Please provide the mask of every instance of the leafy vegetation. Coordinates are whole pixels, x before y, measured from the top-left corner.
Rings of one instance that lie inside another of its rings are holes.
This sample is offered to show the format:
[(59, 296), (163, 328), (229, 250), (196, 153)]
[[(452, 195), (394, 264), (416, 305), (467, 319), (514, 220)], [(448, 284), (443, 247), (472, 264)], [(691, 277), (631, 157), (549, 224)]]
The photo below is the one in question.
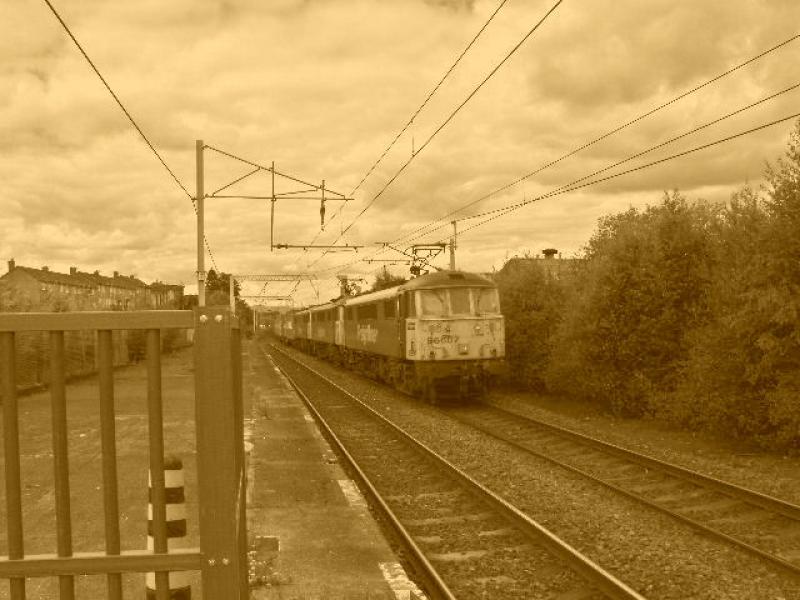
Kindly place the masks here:
[[(206, 306), (230, 306), (230, 274), (222, 272), (218, 273), (212, 269), (208, 272), (205, 284), (206, 298)], [(241, 320), (241, 326), (244, 332), (249, 334), (252, 330), (253, 317), (251, 308), (240, 296), (241, 287), (239, 281), (234, 278), (234, 292), (236, 313)]]
[(563, 285), (547, 273), (539, 262), (523, 259), (510, 261), (495, 277), (502, 299), (501, 304), (506, 323), (506, 349), (509, 377), (516, 383), (542, 392), (545, 388), (545, 374), (550, 354), (550, 341), (560, 317), (559, 306), (564, 297)]
[(376, 276), (374, 283), (369, 291), (377, 291), (398, 286), (406, 282), (407, 278), (390, 273), (385, 266)]
[(554, 279), (540, 269), (504, 270), (497, 276), (507, 321), (507, 355), (517, 383), (603, 403), (617, 413), (635, 416), (653, 416), (692, 427), (715, 429), (766, 444), (800, 449), (800, 217), (800, 121), (789, 140), (787, 155), (766, 171), (768, 186), (758, 192), (745, 187), (723, 205), (689, 201), (676, 192), (666, 194), (660, 204), (602, 218), (573, 276)]

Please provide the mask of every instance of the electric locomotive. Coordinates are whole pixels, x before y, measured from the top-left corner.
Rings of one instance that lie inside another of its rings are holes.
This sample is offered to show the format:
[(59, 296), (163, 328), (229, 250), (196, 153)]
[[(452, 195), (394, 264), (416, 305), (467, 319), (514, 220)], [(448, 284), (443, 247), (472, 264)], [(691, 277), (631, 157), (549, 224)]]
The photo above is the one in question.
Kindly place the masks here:
[(504, 354), (504, 321), (500, 310), (497, 286), (490, 280), (478, 275), (459, 271), (444, 271), (421, 276), (394, 288), (342, 299), (286, 314), (280, 328), (280, 338), (306, 351), (388, 383), (408, 393), (421, 396), (432, 402), (445, 398), (464, 399), (483, 395), (492, 376), (499, 372)]

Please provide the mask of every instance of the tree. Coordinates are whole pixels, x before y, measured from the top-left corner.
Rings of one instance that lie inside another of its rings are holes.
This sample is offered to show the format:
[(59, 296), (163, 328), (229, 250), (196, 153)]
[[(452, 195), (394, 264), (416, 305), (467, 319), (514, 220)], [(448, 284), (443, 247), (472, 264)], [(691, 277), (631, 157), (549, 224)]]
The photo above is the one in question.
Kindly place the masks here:
[(800, 449), (800, 406), (797, 399), (800, 395), (800, 241), (797, 234), (800, 229), (800, 124), (799, 120), (790, 136), (786, 156), (767, 168), (766, 177), (769, 185), (759, 194), (747, 188), (736, 194), (726, 208), (716, 235), (715, 265), (709, 293), (710, 317), (692, 334), (690, 353), (676, 397), (680, 417), (691, 423), (718, 428), (767, 443)]
[(536, 260), (527, 258), (510, 260), (495, 277), (499, 292), (501, 308), (505, 321), (506, 359), (510, 380), (529, 389), (544, 390), (544, 376), (550, 357), (551, 339), (560, 319), (560, 309), (564, 294), (564, 282), (548, 276)]
[[(206, 304), (210, 306), (215, 305), (230, 305), (230, 300), (229, 296), (230, 290), (230, 274), (222, 272), (218, 274), (212, 269), (208, 272), (205, 284), (206, 296)], [(234, 278), (234, 296), (239, 296), (241, 287), (238, 281)]]
[(395, 287), (404, 283), (408, 280), (401, 276), (394, 275), (388, 271), (388, 269), (384, 266), (382, 270), (377, 274), (375, 281), (370, 290), (371, 291), (377, 291), (394, 287)]
[[(230, 306), (230, 274), (222, 272), (218, 274), (213, 269), (208, 272), (205, 286), (206, 292), (206, 304), (209, 306)], [(239, 317), (241, 326), (244, 330), (248, 332), (252, 330), (253, 317), (251, 307), (243, 300), (239, 298), (241, 287), (239, 281), (234, 278), (234, 293), (236, 313)]]
[(707, 229), (715, 211), (700, 203), (692, 204), (675, 192), (665, 196), (661, 204), (640, 211), (634, 208), (620, 214), (604, 217), (585, 250), (586, 264), (567, 297), (559, 327), (553, 339), (553, 354), (547, 377), (548, 385), (556, 390), (608, 402), (615, 411), (635, 415), (651, 412), (660, 395), (674, 388), (679, 368), (687, 353), (685, 337), (703, 313), (705, 290), (707, 286), (709, 257)]

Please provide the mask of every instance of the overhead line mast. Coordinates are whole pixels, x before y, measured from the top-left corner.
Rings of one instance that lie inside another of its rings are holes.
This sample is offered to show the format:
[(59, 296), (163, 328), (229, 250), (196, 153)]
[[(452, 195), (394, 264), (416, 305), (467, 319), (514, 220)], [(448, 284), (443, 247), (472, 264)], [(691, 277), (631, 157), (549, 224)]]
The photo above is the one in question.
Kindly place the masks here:
[[(205, 198), (230, 199), (270, 200), (270, 251), (276, 248), (289, 248), (289, 244), (274, 244), (275, 203), (279, 200), (320, 200), (321, 225), (324, 225), (325, 206), (328, 201), (349, 201), (353, 199), (327, 187), (324, 179), (318, 185), (276, 170), (274, 160), (269, 167), (206, 144), (201, 140), (196, 140), (196, 161), (197, 195), (196, 201), (198, 253), (197, 261), (198, 301), (199, 306), (205, 306), (205, 274), (204, 256), (200, 250), (201, 240), (205, 240), (204, 227), (204, 202)], [(205, 194), (204, 171), (204, 149), (207, 149), (252, 167), (250, 171), (225, 184), (210, 194)], [(266, 172), (271, 174), (270, 195), (219, 194), (259, 172)], [(299, 189), (282, 192), (276, 192), (275, 175), (305, 187)]]

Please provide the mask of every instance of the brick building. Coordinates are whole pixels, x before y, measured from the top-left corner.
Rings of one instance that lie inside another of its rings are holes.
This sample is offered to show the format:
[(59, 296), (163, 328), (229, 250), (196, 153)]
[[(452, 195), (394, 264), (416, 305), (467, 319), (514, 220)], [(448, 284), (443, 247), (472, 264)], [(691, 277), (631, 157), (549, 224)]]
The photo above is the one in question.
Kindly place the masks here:
[(156, 282), (150, 286), (132, 275), (120, 275), (117, 271), (111, 276), (101, 275), (97, 270), (92, 273), (79, 271), (76, 267), (71, 267), (69, 273), (58, 273), (45, 266), (40, 268), (17, 266), (12, 258), (8, 263), (8, 272), (0, 278), (0, 310), (39, 311), (131, 310), (181, 308), (183, 292), (183, 286)]

